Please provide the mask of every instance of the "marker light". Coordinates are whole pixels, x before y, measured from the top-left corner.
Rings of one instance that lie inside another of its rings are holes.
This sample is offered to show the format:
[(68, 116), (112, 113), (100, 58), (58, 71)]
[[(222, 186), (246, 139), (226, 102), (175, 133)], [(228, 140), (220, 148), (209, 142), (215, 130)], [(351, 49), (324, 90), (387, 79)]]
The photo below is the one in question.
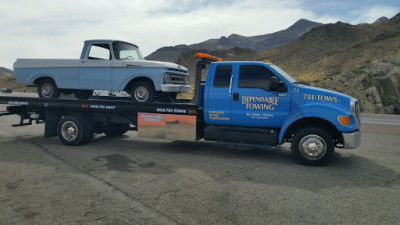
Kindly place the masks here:
[(263, 60), (264, 63), (273, 63), (269, 60)]
[(350, 118), (347, 116), (341, 116), (339, 117), (338, 118), (339, 121), (342, 125), (347, 126), (350, 124)]
[(203, 53), (199, 53), (195, 54), (195, 57), (198, 58), (209, 59), (207, 60), (218, 62), (222, 61), (222, 59), (217, 57), (213, 56)]

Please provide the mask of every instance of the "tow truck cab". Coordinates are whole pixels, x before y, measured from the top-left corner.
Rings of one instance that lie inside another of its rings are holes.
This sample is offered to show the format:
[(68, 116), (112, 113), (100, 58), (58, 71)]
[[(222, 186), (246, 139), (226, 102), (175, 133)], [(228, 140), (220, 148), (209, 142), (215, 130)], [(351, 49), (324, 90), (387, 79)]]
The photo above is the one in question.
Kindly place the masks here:
[(292, 149), (301, 161), (322, 161), (333, 152), (334, 147), (345, 148), (355, 148), (359, 146), (361, 137), (360, 126), (360, 112), (358, 101), (347, 95), (306, 85), (297, 81), (277, 66), (269, 62), (214, 62), (210, 64), (205, 83), (200, 94), (204, 96), (204, 101), (200, 101), (199, 105), (204, 107), (204, 139), (227, 142), (234, 142), (246, 145), (276, 145), (285, 142), (292, 142)]

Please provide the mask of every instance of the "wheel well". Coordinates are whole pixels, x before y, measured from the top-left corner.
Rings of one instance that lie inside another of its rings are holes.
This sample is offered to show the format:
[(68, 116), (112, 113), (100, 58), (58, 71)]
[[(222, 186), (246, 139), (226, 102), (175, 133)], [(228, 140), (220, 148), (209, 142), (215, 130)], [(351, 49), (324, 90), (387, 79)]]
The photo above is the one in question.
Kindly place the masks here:
[(343, 143), (343, 138), (340, 131), (330, 122), (326, 120), (320, 118), (314, 117), (307, 117), (309, 118), (304, 118), (297, 121), (291, 124), (286, 131), (283, 137), (284, 141), (290, 141), (293, 137), (296, 132), (303, 128), (308, 126), (312, 126), (319, 127), (327, 131), (332, 137), (336, 144), (341, 143)]
[(152, 80), (150, 78), (144, 77), (138, 77), (133, 79), (125, 86), (124, 91), (125, 91), (129, 93), (131, 88), (132, 87), (134, 83), (141, 81), (149, 82), (152, 86), (153, 84), (153, 88), (154, 88), (154, 84)]
[(53, 78), (49, 77), (41, 77), (37, 78), (33, 83), (36, 85), (38, 85), (44, 80), (49, 79), (53, 81), (55, 84), (55, 80)]

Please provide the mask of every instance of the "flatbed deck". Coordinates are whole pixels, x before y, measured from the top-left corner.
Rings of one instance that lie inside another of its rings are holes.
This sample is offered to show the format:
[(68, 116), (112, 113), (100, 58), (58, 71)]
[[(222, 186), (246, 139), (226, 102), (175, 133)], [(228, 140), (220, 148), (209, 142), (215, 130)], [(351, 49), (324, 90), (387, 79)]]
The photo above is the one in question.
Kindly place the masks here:
[(137, 103), (123, 99), (120, 100), (115, 97), (97, 97), (88, 100), (74, 99), (46, 99), (31, 97), (0, 96), (0, 104), (4, 104), (12, 106), (20, 106), (34, 111), (49, 110), (64, 110), (86, 112), (108, 112), (131, 113), (143, 112), (154, 113), (172, 114), (193, 115), (197, 115), (199, 110), (198, 105), (190, 103), (190, 101), (186, 101), (169, 103), (160, 102), (146, 103)]

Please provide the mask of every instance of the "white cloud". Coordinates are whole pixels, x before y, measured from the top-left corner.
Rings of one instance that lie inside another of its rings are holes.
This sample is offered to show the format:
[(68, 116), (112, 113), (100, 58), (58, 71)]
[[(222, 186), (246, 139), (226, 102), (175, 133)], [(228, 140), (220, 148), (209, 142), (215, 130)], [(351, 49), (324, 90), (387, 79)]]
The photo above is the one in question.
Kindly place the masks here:
[[(144, 55), (148, 55), (160, 47), (181, 44), (190, 44), (200, 42), (210, 38), (217, 38), (235, 33), (248, 36), (274, 32), (288, 27), (300, 18), (304, 18), (320, 22), (335, 22), (341, 19), (328, 15), (320, 15), (310, 10), (305, 10), (301, 0), (248, 0), (244, 1), (234, 0), (219, 1), (199, 0), (151, 0), (121, 0), (117, 1), (105, 0), (82, 1), (78, 0), (61, 1), (55, 0), (43, 0), (39, 1), (23, 0), (1, 0), (0, 5), (0, 65), (12, 69), (12, 64), (17, 58), (79, 58), (83, 40), (101, 38), (125, 40), (139, 45)], [(373, 17), (375, 11), (371, 10), (368, 16)]]
[(369, 7), (363, 7), (362, 9), (358, 9), (351, 12), (351, 15), (354, 15), (354, 19), (350, 20), (349, 22), (353, 24), (366, 23), (372, 23), (382, 16), (386, 16), (386, 17), (390, 18), (398, 13), (398, 9), (391, 7), (383, 5), (373, 5)]

